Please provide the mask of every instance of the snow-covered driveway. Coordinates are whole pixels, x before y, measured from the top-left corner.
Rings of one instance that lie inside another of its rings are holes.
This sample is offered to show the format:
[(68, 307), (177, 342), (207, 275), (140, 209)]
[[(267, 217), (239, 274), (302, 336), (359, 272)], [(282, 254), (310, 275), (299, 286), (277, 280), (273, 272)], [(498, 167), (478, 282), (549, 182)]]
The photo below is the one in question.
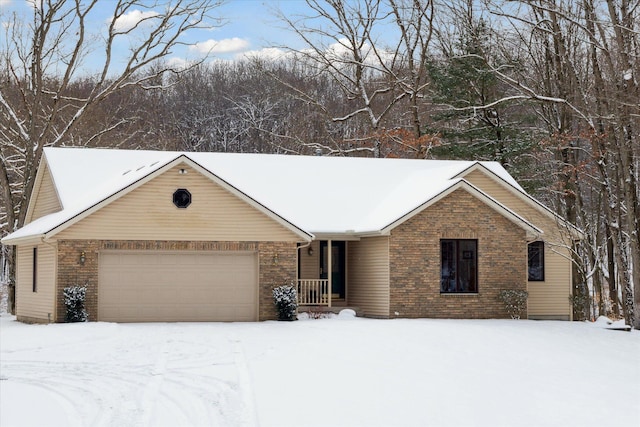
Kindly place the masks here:
[(24, 325), (3, 313), (0, 332), (0, 426), (10, 426), (461, 426), (468, 425), (491, 426), (640, 426), (640, 333), (611, 331), (585, 323), (490, 320), (405, 320), (339, 319), (290, 322), (235, 323), (113, 324), (108, 323)]

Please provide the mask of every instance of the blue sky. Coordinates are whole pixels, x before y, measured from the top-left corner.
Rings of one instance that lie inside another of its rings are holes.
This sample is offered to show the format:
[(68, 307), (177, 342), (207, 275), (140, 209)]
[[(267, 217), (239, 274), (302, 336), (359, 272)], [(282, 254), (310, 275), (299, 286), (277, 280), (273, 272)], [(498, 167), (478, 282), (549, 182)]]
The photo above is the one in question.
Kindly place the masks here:
[[(225, 24), (216, 28), (192, 31), (184, 42), (196, 45), (190, 48), (185, 46), (175, 48), (169, 60), (184, 60), (195, 59), (201, 51), (210, 49), (213, 58), (230, 60), (241, 57), (246, 54), (258, 51), (268, 53), (268, 48), (275, 45), (283, 45), (297, 48), (296, 43), (300, 43), (293, 33), (284, 29), (282, 23), (278, 21), (273, 12), (273, 8), (280, 8), (287, 14), (296, 14), (305, 9), (305, 1), (297, 0), (271, 1), (257, 0), (229, 0), (226, 4), (214, 10), (214, 14), (224, 20)], [(96, 29), (105, 28), (114, 5), (114, 0), (100, 0), (93, 13), (90, 17), (90, 27)], [(10, 14), (14, 12), (25, 17), (28, 23), (31, 15), (31, 7), (27, 0), (0, 0), (3, 21)], [(121, 47), (123, 54), (127, 47), (123, 42)], [(135, 20), (136, 16), (133, 12), (128, 18)], [(144, 12), (139, 9), (138, 16)]]

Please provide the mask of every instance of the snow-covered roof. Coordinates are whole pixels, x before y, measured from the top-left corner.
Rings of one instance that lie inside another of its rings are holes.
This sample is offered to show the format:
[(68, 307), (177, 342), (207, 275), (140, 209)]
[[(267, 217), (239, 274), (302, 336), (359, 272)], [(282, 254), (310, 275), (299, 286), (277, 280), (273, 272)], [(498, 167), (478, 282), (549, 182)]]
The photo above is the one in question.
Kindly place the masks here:
[[(223, 181), (236, 191), (298, 229), (310, 234), (362, 234), (379, 232), (465, 179), (458, 176), (476, 164), (480, 164), (521, 192), (525, 192), (498, 162), (358, 158), (228, 153), (197, 153), (133, 150), (68, 148), (45, 148), (44, 156), (63, 207), (62, 211), (42, 217), (8, 236), (3, 240), (13, 240), (46, 234), (158, 172), (175, 162), (186, 161), (199, 165), (209, 176)], [(499, 208), (509, 209), (491, 199)]]

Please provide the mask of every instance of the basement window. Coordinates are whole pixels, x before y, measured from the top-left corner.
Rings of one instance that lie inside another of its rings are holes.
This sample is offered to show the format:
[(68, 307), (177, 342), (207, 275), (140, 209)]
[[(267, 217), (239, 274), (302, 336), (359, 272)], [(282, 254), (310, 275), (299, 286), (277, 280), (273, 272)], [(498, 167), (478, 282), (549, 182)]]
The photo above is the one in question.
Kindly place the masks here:
[(186, 189), (177, 189), (173, 194), (173, 202), (176, 207), (181, 208), (187, 208), (191, 203), (191, 193)]

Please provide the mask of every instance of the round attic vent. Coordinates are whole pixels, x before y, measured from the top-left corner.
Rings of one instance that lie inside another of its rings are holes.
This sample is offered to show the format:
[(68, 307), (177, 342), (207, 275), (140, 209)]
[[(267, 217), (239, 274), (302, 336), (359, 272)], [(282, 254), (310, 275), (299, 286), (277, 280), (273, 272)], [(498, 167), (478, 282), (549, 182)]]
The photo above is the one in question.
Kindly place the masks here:
[(177, 189), (173, 194), (173, 202), (176, 207), (181, 208), (187, 208), (191, 203), (191, 193), (186, 189)]

